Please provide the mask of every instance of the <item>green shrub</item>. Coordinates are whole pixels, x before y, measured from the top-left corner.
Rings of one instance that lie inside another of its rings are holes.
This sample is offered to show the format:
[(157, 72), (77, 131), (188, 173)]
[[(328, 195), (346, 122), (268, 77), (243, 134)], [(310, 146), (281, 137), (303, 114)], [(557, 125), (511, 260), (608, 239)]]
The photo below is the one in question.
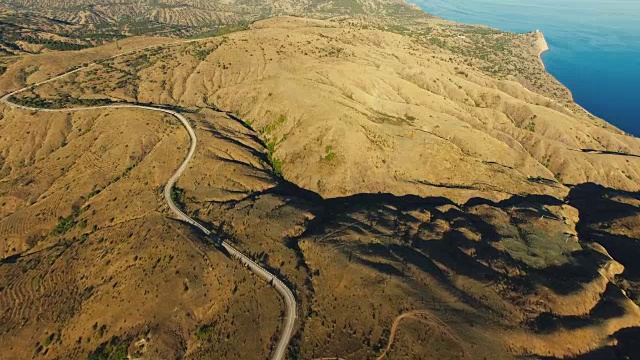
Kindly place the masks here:
[(51, 233), (51, 235), (56, 236), (65, 234), (67, 232), (73, 228), (76, 224), (76, 218), (78, 214), (75, 212), (70, 215), (66, 217), (63, 217), (59, 218), (57, 225)]
[(131, 342), (132, 338), (122, 339), (118, 337), (113, 337), (107, 342), (103, 343), (95, 350), (88, 355), (88, 360), (124, 360), (128, 359), (128, 347)]
[(274, 156), (276, 143), (273, 139), (267, 143), (267, 158), (273, 170), (276, 175), (281, 177), (282, 173), (283, 161), (279, 159)]
[(26, 42), (33, 44), (38, 44), (42, 45), (46, 48), (51, 50), (66, 51), (75, 50), (79, 50), (91, 47), (91, 45), (73, 43), (71, 42), (66, 42), (50, 39), (46, 39), (30, 37), (26, 37), (22, 39)]
[(282, 114), (277, 119), (268, 125), (263, 129), (263, 133), (267, 135), (271, 133), (279, 127), (286, 122), (287, 118), (286, 115)]
[(336, 155), (333, 151), (333, 149), (331, 145), (327, 145), (325, 149), (325, 153), (324, 160), (327, 161), (331, 161), (335, 159)]

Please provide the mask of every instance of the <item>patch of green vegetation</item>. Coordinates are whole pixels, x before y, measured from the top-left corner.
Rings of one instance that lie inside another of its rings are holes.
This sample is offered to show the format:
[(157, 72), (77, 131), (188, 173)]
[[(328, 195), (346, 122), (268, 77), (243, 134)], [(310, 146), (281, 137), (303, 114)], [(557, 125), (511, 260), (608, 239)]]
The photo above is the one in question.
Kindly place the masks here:
[(83, 301), (84, 301), (88, 299), (92, 296), (94, 291), (94, 287), (93, 286), (89, 286), (83, 290), (81, 297)]
[(89, 39), (94, 39), (113, 40), (122, 39), (127, 37), (126, 35), (117, 33), (111, 33), (102, 32), (98, 33), (93, 33), (85, 34), (84, 36)]
[(401, 124), (405, 123), (405, 119), (394, 117), (384, 114), (377, 114), (377, 115), (370, 118), (371, 121), (381, 124), (401, 125)]
[(136, 162), (126, 168), (123, 173), (122, 176), (123, 177), (129, 174), (138, 164), (138, 162)]
[(575, 242), (567, 241), (562, 233), (545, 233), (532, 229), (523, 229), (520, 238), (505, 238), (499, 241), (504, 247), (505, 251), (513, 258), (520, 261), (533, 268), (543, 268), (563, 265), (571, 260), (566, 256), (580, 247)]
[(332, 145), (328, 145), (325, 149), (325, 155), (323, 159), (326, 161), (330, 161), (329, 162), (335, 159), (336, 155), (333, 151)]
[(192, 52), (192, 55), (197, 59), (200, 61), (205, 61), (207, 57), (213, 50), (212, 49), (208, 49), (204, 48), (206, 49), (198, 49)]
[(216, 325), (217, 324), (213, 323), (211, 324), (203, 325), (199, 327), (196, 333), (196, 335), (199, 339), (203, 340), (207, 340), (211, 339), (216, 332)]
[(202, 44), (194, 43), (193, 49), (191, 50), (190, 54), (194, 57), (200, 61), (205, 61), (208, 56), (220, 46), (217, 44), (211, 47), (207, 47), (200, 45)]
[(282, 114), (277, 119), (268, 125), (263, 129), (263, 133), (267, 135), (271, 134), (271, 133), (287, 121), (287, 119), (286, 115)]
[(174, 30), (176, 32), (180, 30), (179, 26), (175, 25), (163, 24), (149, 20), (137, 18), (132, 15), (128, 17), (123, 17), (121, 21), (116, 25), (122, 29), (126, 28), (127, 32), (135, 36), (150, 34), (161, 32), (170, 33)]
[(276, 143), (275, 140), (274, 140), (267, 142), (267, 148), (268, 152), (267, 154), (267, 158), (274, 172), (277, 176), (282, 177), (282, 173), (283, 161), (274, 156)]
[(52, 342), (54, 342), (56, 335), (56, 333), (51, 333), (49, 336), (45, 337), (45, 338), (42, 342), (42, 343), (44, 347), (48, 347)]
[(427, 42), (432, 45), (434, 45), (440, 48), (444, 48), (444, 49), (448, 48), (445, 42), (445, 41), (438, 37), (434, 37), (436, 36), (427, 38)]
[(489, 28), (478, 26), (465, 26), (463, 29), (463, 33), (467, 34), (486, 35), (491, 35), (500, 34), (503, 32), (500, 30)]
[(402, 35), (408, 35), (412, 33), (411, 29), (408, 28), (403, 26), (399, 25), (392, 24), (385, 27), (383, 27), (379, 30), (382, 30)]
[(89, 199), (99, 194), (102, 190), (103, 189), (100, 188), (96, 189), (90, 192), (87, 197)]
[(385, 7), (385, 11), (388, 16), (397, 17), (412, 17), (410, 18), (423, 16), (426, 14), (421, 10), (415, 9), (403, 3), (391, 3)]
[(110, 340), (102, 344), (92, 352), (88, 355), (87, 360), (124, 360), (128, 359), (128, 348), (132, 340), (132, 338), (121, 339), (117, 336), (110, 339)]
[(68, 51), (79, 50), (87, 48), (92, 47), (91, 45), (60, 41), (51, 39), (46, 39), (30, 37), (26, 37), (22, 39), (27, 43), (43, 45), (46, 48), (51, 50), (64, 51)]
[[(77, 225), (78, 223), (77, 217), (85, 210), (82, 209), (78, 209), (71, 212), (73, 213), (66, 217), (60, 217), (56, 226), (51, 232), (50, 235), (55, 236), (63, 235)], [(85, 222), (85, 228), (86, 226), (86, 220)]]
[(154, 63), (151, 59), (150, 54), (146, 53), (144, 53), (137, 56), (133, 59), (127, 62), (126, 64), (137, 72), (149, 67)]
[(184, 190), (175, 186), (171, 188), (171, 198), (179, 207), (184, 208), (185, 203), (184, 200), (185, 193)]
[(373, 351), (377, 353), (381, 351), (387, 343), (390, 336), (390, 330), (386, 328), (384, 328), (379, 338), (378, 342), (373, 345)]
[(103, 337), (105, 332), (107, 328), (106, 324), (102, 324), (98, 330), (98, 335), (100, 338)]
[(49, 99), (45, 99), (38, 97), (21, 97), (11, 96), (10, 101), (16, 104), (28, 107), (41, 108), (48, 108), (52, 109), (59, 108), (64, 108), (71, 105), (90, 106), (101, 106), (113, 103), (110, 99), (79, 99), (66, 96), (61, 98)]
[(209, 30), (202, 32), (190, 37), (192, 39), (198, 39), (203, 38), (220, 36), (231, 33), (241, 31), (248, 30), (249, 26), (249, 21), (241, 21), (236, 24), (219, 27), (215, 29)]

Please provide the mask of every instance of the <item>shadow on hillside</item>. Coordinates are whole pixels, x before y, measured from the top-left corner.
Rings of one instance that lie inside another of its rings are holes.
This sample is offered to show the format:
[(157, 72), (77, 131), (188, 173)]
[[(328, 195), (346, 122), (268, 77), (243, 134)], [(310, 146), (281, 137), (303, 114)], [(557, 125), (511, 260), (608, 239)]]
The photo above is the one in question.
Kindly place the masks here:
[[(591, 241), (603, 242), (604, 237), (608, 242), (606, 247), (614, 258), (623, 263), (628, 262), (628, 272), (636, 277), (640, 265), (631, 261), (638, 258), (640, 247), (635, 239), (599, 234), (584, 226), (584, 222), (593, 219), (608, 221), (638, 213), (637, 208), (609, 200), (598, 195), (611, 190), (591, 184), (580, 185), (572, 190), (569, 201), (580, 210), (579, 239), (582, 249), (564, 253), (570, 261), (544, 267), (533, 267), (511, 255), (497, 244), (504, 236), (498, 228), (507, 226), (526, 243), (523, 234), (534, 220), (545, 218), (553, 226), (563, 226), (563, 220), (549, 210), (550, 206), (564, 205), (564, 201), (545, 195), (517, 196), (498, 202), (475, 198), (460, 206), (443, 197), (421, 197), (413, 195), (396, 196), (391, 194), (359, 194), (342, 198), (322, 199), (314, 193), (282, 180), (279, 185), (264, 192), (287, 197), (290, 205), (312, 212), (316, 215), (301, 238), (309, 238), (330, 244), (337, 251), (343, 252), (352, 260), (386, 275), (398, 277), (407, 277), (406, 267), (411, 266), (429, 274), (463, 300), (479, 307), (486, 306), (459, 289), (451, 281), (451, 273), (474, 279), (487, 285), (500, 283), (507, 292), (519, 297), (534, 293), (540, 284), (560, 295), (568, 295), (583, 289), (584, 285), (600, 276), (598, 270), (609, 260), (607, 256), (584, 245)], [(556, 317), (543, 313), (531, 323), (532, 328), (543, 333), (562, 328), (578, 328), (624, 315), (624, 310), (617, 298), (624, 295), (612, 284), (606, 295), (587, 317)], [(510, 215), (504, 224), (470, 212), (476, 206), (491, 207)], [(407, 233), (407, 223), (421, 222), (413, 216), (413, 212), (430, 214), (429, 221), (422, 222), (416, 234)], [(439, 238), (426, 241), (419, 238), (421, 233), (439, 234)], [(469, 238), (459, 229), (470, 229), (479, 235), (480, 239)], [(436, 222), (447, 223), (443, 232), (439, 233), (433, 229)], [(629, 197), (640, 198), (638, 193), (626, 193)], [(356, 241), (344, 238), (348, 235), (363, 241)]]
[[(565, 201), (546, 195), (517, 195), (498, 202), (474, 197), (461, 206), (444, 197), (399, 196), (387, 193), (358, 194), (338, 198), (324, 199), (319, 195), (278, 177), (272, 176), (275, 185), (266, 190), (249, 194), (241, 199), (218, 203), (227, 208), (252, 206), (263, 196), (278, 197), (284, 205), (314, 215), (303, 234), (295, 239), (287, 239), (287, 246), (295, 250), (299, 239), (308, 239), (325, 244), (333, 251), (341, 252), (349, 259), (382, 274), (408, 280), (409, 269), (416, 269), (429, 275), (461, 300), (477, 308), (488, 308), (486, 304), (453, 281), (454, 276), (473, 279), (486, 286), (495, 286), (506, 300), (517, 306), (530, 295), (533, 299), (541, 285), (560, 295), (576, 294), (600, 275), (599, 270), (610, 258), (588, 246), (590, 242), (599, 242), (617, 260), (626, 266), (625, 276), (635, 279), (640, 278), (640, 249), (637, 239), (613, 234), (606, 229), (614, 220), (638, 214), (638, 207), (611, 199), (615, 195), (640, 200), (640, 194), (616, 191), (588, 183), (573, 187)], [(544, 303), (531, 312), (540, 314), (528, 324), (537, 332), (546, 333), (562, 328), (575, 329), (624, 315), (620, 297), (625, 297), (616, 286), (610, 285), (603, 298), (587, 317), (559, 317), (546, 313)], [(555, 209), (567, 203), (579, 210), (578, 239), (570, 235), (572, 229)], [(264, 161), (264, 152), (236, 143)], [(505, 239), (522, 247), (516, 250), (505, 245)], [(213, 135), (226, 140), (230, 135), (219, 132)], [(570, 240), (575, 246), (565, 246)]]
[[(640, 193), (610, 189), (596, 184), (588, 183), (573, 187), (567, 199), (569, 204), (580, 211), (580, 221), (577, 227), (580, 238), (584, 238), (598, 243), (604, 247), (612, 257), (626, 267), (623, 276), (634, 281), (640, 281), (640, 240), (640, 207), (629, 203), (635, 202), (640, 203)], [(638, 216), (635, 229), (625, 229), (615, 224), (616, 220), (628, 218)], [(631, 230), (631, 236), (620, 234), (621, 231), (627, 232)], [(626, 202), (618, 201), (619, 198), (630, 200)]]
[[(554, 197), (542, 195), (517, 196), (498, 202), (475, 197), (460, 207), (445, 197), (422, 197), (414, 195), (398, 196), (386, 193), (362, 194), (338, 198), (324, 199), (317, 194), (282, 179), (274, 187), (225, 204), (232, 207), (241, 202), (254, 200), (261, 196), (270, 195), (285, 198), (286, 205), (315, 214), (301, 238), (309, 238), (336, 244), (337, 251), (353, 254), (356, 261), (389, 275), (404, 276), (403, 266), (411, 265), (431, 274), (448, 286), (452, 286), (442, 269), (442, 265), (453, 272), (486, 283), (503, 282), (515, 293), (532, 293), (538, 283), (561, 295), (574, 293), (599, 276), (598, 269), (609, 260), (606, 256), (587, 247), (563, 254), (571, 260), (561, 264), (542, 267), (533, 267), (516, 258), (496, 244), (505, 237), (497, 228), (506, 225), (525, 243), (524, 234), (527, 230), (522, 226), (543, 217), (561, 226), (563, 220), (549, 211), (548, 207), (566, 203)], [(634, 207), (609, 201), (593, 205), (593, 198), (607, 189), (591, 184), (575, 187), (569, 197), (571, 204), (580, 210), (579, 238), (582, 243), (610, 236), (596, 233), (583, 226), (583, 222), (593, 218), (609, 220), (639, 211)], [(609, 249), (612, 256), (622, 263), (629, 262), (628, 271), (635, 276), (640, 269), (640, 264), (630, 261), (640, 255), (640, 248), (633, 239), (617, 238), (608, 242), (621, 244)], [(413, 216), (413, 212), (430, 213), (430, 220), (420, 224), (418, 233), (434, 233), (433, 224), (439, 221), (447, 224), (448, 229), (439, 234), (438, 240), (424, 241), (419, 239), (419, 234), (408, 234), (406, 224), (419, 221)], [(475, 206), (490, 207), (511, 214), (507, 224), (498, 223), (468, 211)], [(360, 242), (340, 242), (345, 232), (366, 238), (377, 238), (376, 243)], [(459, 229), (470, 229), (480, 235), (480, 240), (467, 238)], [(372, 256), (386, 259), (385, 263), (372, 261)], [(512, 276), (515, 272), (527, 276)], [(630, 192), (629, 196), (640, 197)]]
[(543, 313), (536, 317), (529, 325), (539, 333), (550, 334), (558, 330), (567, 330), (576, 329), (589, 326), (595, 323), (600, 323), (606, 320), (621, 317), (625, 315), (626, 311), (623, 304), (627, 300), (621, 290), (610, 282), (598, 303), (587, 315), (581, 316), (559, 316), (548, 313)]
[[(549, 217), (555, 220), (555, 216), (548, 211), (545, 206), (563, 204), (560, 200), (546, 196), (517, 196), (497, 203), (482, 199), (471, 199), (467, 204), (458, 207), (448, 199), (439, 197), (425, 198), (412, 195), (396, 196), (389, 194), (359, 194), (353, 196), (323, 200), (321, 204), (316, 204), (321, 211), (307, 230), (304, 236), (322, 238), (336, 229), (347, 227), (361, 236), (380, 237), (383, 242), (388, 238), (388, 246), (404, 247), (409, 260), (417, 257), (428, 258), (441, 264), (458, 274), (470, 277), (480, 281), (493, 281), (503, 277), (502, 272), (487, 264), (505, 265), (531, 275), (526, 280), (518, 279), (513, 285), (522, 286), (533, 278), (556, 291), (564, 294), (579, 290), (582, 283), (590, 281), (597, 275), (598, 266), (606, 259), (600, 254), (589, 251), (578, 251), (571, 254), (573, 261), (569, 263), (540, 269), (534, 268), (514, 258), (507, 252), (499, 250), (492, 243), (502, 239), (496, 225), (478, 215), (467, 212), (470, 207), (481, 205), (486, 205), (499, 209), (507, 209), (515, 206), (522, 208), (517, 217), (510, 218), (511, 226), (515, 227), (531, 218)], [(450, 228), (442, 233), (439, 241), (417, 241), (415, 236), (406, 236), (403, 224), (416, 220), (409, 213), (415, 211), (429, 212), (432, 221), (420, 225), (420, 231), (429, 233), (431, 224), (438, 220), (447, 223)], [(482, 240), (469, 239), (460, 232), (459, 228), (469, 228), (480, 234)], [(366, 245), (359, 245), (354, 251), (370, 252)], [(451, 205), (445, 210), (438, 209), (445, 205)], [(473, 258), (464, 250), (472, 250)], [(377, 250), (378, 256), (386, 256), (381, 251)], [(419, 265), (424, 266), (425, 260), (421, 259)], [(557, 274), (566, 274), (565, 278)]]
[[(582, 355), (572, 358), (574, 360), (636, 360), (640, 359), (640, 327), (632, 327), (619, 330), (610, 337), (618, 342), (616, 346), (607, 346), (594, 350)], [(545, 360), (555, 360), (558, 358), (552, 358), (546, 357)]]

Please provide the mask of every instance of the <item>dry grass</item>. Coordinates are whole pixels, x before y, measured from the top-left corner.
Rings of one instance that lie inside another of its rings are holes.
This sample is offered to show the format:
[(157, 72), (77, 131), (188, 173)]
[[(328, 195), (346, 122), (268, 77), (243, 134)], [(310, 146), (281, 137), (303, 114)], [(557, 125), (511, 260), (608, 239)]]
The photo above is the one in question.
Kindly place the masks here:
[[(634, 191), (639, 190), (638, 157), (626, 155), (640, 154), (640, 141), (581, 111), (564, 95), (548, 93), (557, 83), (545, 73), (535, 50), (535, 40), (529, 35), (509, 35), (509, 50), (494, 50), (489, 61), (525, 64), (518, 73), (487, 74), (472, 47), (464, 42), (444, 48), (430, 43), (427, 35), (370, 29), (359, 23), (279, 18), (258, 22), (248, 31), (168, 49), (133, 55), (80, 73), (76, 77), (45, 85), (30, 96), (49, 98), (67, 94), (74, 98), (102, 98), (178, 105), (188, 107), (217, 107), (236, 113), (262, 133), (262, 139), (271, 147), (270, 156), (290, 181), (328, 197), (381, 192), (449, 197), (461, 203), (475, 196), (503, 199), (515, 194), (545, 194), (561, 197), (569, 193), (566, 186), (590, 181), (616, 188)], [(433, 22), (434, 27), (451, 41), (458, 41), (457, 32), (468, 30)], [(485, 47), (498, 42), (497, 35), (466, 34), (481, 37)], [(518, 76), (540, 76), (537, 87), (520, 80)], [(610, 153), (586, 153), (583, 148)]]
[[(36, 89), (31, 95), (65, 103), (64, 96), (161, 103), (195, 108), (187, 115), (194, 124), (200, 141), (193, 162), (177, 185), (184, 190), (185, 209), (290, 283), (300, 304), (298, 328), (290, 349), (291, 358), (315, 358), (335, 355), (349, 359), (381, 357), (398, 315), (420, 309), (430, 313), (427, 323), (410, 320), (399, 324), (388, 356), (415, 358), (476, 358), (507, 359), (519, 356), (574, 356), (605, 348), (627, 328), (640, 327), (636, 275), (638, 195), (637, 158), (639, 141), (579, 112), (544, 93), (556, 85), (533, 86), (488, 75), (466, 56), (392, 29), (363, 28), (362, 24), (282, 18), (257, 23), (252, 31), (133, 55), (83, 71), (75, 77)], [(2, 108), (0, 206), (3, 261), (0, 265), (0, 347), (18, 359), (40, 353), (51, 357), (80, 358), (100, 349), (141, 350), (148, 358), (262, 358), (272, 346), (281, 315), (281, 304), (273, 291), (171, 216), (163, 203), (161, 188), (186, 153), (188, 138), (174, 119), (134, 109), (45, 114)], [(0, 79), (13, 87), (15, 74), (33, 65), (24, 61)], [(285, 181), (274, 174), (275, 160), (281, 160)], [(524, 58), (535, 72), (535, 48)], [(244, 120), (208, 108), (232, 110)], [(581, 153), (584, 148), (618, 153)], [(610, 188), (583, 183), (597, 181)]]
[[(0, 313), (3, 335), (0, 339), (0, 346), (14, 358), (30, 357), (35, 354), (66, 358), (82, 358), (108, 341), (124, 341), (125, 348), (135, 341), (145, 339), (144, 353), (152, 359), (187, 355), (192, 358), (210, 357), (243, 359), (256, 353), (268, 354), (280, 319), (280, 303), (274, 292), (242, 267), (216, 250), (206, 248), (197, 240), (199, 235), (169, 217), (160, 190), (187, 150), (189, 139), (174, 118), (137, 110), (112, 110), (79, 112), (72, 114), (27, 114), (19, 110), (5, 109), (2, 140), (11, 145), (21, 138), (20, 146), (6, 146), (1, 199), (13, 199), (13, 208), (3, 207), (4, 215), (1, 221), (3, 262), (0, 266), (2, 289), (0, 293)], [(208, 334), (201, 329), (214, 325), (215, 332)], [(240, 331), (246, 328), (257, 329), (252, 332)]]

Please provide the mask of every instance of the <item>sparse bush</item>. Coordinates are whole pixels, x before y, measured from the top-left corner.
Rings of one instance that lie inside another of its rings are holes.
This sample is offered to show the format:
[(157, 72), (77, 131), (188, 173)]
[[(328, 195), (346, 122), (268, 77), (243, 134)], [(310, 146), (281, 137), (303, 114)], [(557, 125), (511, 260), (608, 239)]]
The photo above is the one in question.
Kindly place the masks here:
[(63, 235), (74, 227), (77, 223), (76, 219), (80, 212), (74, 212), (70, 215), (66, 217), (59, 218), (58, 222), (53, 231), (52, 229), (51, 235), (56, 236)]
[(128, 348), (132, 338), (122, 339), (118, 337), (113, 337), (107, 342), (103, 343), (95, 350), (88, 355), (88, 360), (123, 360), (128, 359)]
[(184, 190), (176, 187), (175, 185), (171, 190), (171, 197), (172, 199), (179, 207), (184, 208)]
[(327, 145), (325, 149), (325, 155), (323, 159), (326, 161), (331, 161), (335, 159), (336, 155), (333, 151), (333, 149), (331, 145)]
[(39, 44), (48, 49), (53, 50), (64, 51), (68, 51), (79, 50), (91, 47), (91, 45), (74, 43), (72, 42), (67, 42), (50, 39), (46, 39), (30, 37), (25, 37), (23, 40), (26, 42), (33, 44)]
[(268, 125), (263, 129), (263, 133), (268, 135), (269, 134), (270, 134), (279, 127), (287, 121), (287, 119), (286, 115), (282, 114), (277, 119)]
[(215, 323), (212, 324), (204, 325), (198, 328), (196, 335), (199, 339), (204, 340), (212, 339), (211, 338), (212, 336), (215, 332)]
[(275, 150), (276, 142), (272, 140), (272, 141), (268, 142), (267, 145), (268, 154), (267, 155), (268, 160), (273, 170), (276, 175), (281, 177), (282, 176), (282, 172), (283, 160), (279, 159), (274, 156)]

